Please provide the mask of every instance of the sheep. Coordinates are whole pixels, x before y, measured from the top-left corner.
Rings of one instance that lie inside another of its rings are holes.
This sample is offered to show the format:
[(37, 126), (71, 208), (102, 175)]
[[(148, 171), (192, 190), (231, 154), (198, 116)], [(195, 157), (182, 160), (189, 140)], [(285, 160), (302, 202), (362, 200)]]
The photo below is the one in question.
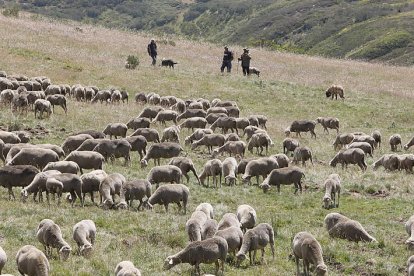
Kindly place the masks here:
[(275, 155), (270, 156), (274, 158), (275, 158), (278, 163), (279, 167), (280, 168), (287, 167), (289, 166), (289, 162), (290, 162), (288, 157), (284, 154), (277, 154)]
[(350, 148), (352, 149), (347, 149), (343, 151), (339, 151), (329, 163), (330, 166), (335, 167), (336, 167), (337, 163), (341, 163), (342, 165), (342, 169), (347, 168), (348, 164), (356, 164), (360, 167), (362, 171), (366, 170), (367, 166), (365, 162), (365, 155), (364, 151), (359, 148)]
[(95, 97), (96, 93), (91, 87), (86, 87), (85, 90), (85, 101), (87, 102), (91, 102), (94, 97)]
[(236, 128), (244, 131), (244, 129), (250, 125), (250, 123), (248, 119), (246, 118), (235, 118), (236, 120)]
[(343, 134), (339, 134), (337, 135), (335, 140), (333, 144), (334, 148), (334, 150), (337, 150), (339, 148), (351, 143), (354, 140), (355, 136), (354, 134), (350, 133), (345, 133)]
[(46, 181), (46, 194), (47, 202), (50, 208), (49, 192), (50, 193), (54, 194), (53, 195), (57, 194), (58, 196), (58, 205), (60, 205), (61, 198), (63, 191), (63, 183), (59, 181), (54, 178), (48, 178)]
[(24, 187), (28, 186), (33, 180), (36, 175), (39, 171), (36, 167), (29, 165), (17, 165), (13, 166), (6, 166), (0, 167), (0, 185), (8, 189), (9, 199), (10, 201), (12, 197), (15, 200), (15, 196), (13, 192), (12, 188), (17, 186)]
[(141, 273), (138, 268), (136, 268), (132, 262), (128, 261), (123, 261), (119, 263), (118, 263), (115, 269), (115, 276), (141, 276)]
[(49, 118), (52, 112), (52, 106), (50, 102), (46, 100), (41, 99), (37, 99), (34, 103), (34, 114), (36, 119), (37, 117), (36, 115), (38, 111), (39, 113), (39, 118), (42, 118), (43, 116), (43, 112), (46, 112)]
[(61, 146), (65, 153), (66, 154), (68, 154), (75, 150), (85, 141), (89, 139), (93, 139), (93, 137), (91, 135), (87, 134), (78, 134), (76, 135), (68, 136), (65, 140)]
[(94, 139), (103, 139), (105, 138), (105, 134), (102, 132), (94, 130), (83, 130), (85, 131), (81, 131), (74, 134), (73, 135), (87, 134), (91, 136)]
[(138, 152), (141, 161), (143, 157), (146, 153), (147, 141), (145, 137), (141, 135), (136, 135), (138, 136), (129, 136), (125, 138), (131, 146), (131, 147), (130, 151), (134, 151)]
[(379, 130), (374, 130), (371, 135), (372, 139), (373, 137), (375, 141), (375, 148), (379, 147), (380, 149), (381, 145), (381, 142), (382, 138), (381, 134)]
[(121, 92), (118, 90), (111, 90), (112, 94), (111, 95), (111, 103), (118, 103), (118, 105), (122, 97)]
[(186, 119), (194, 117), (200, 117), (205, 118), (207, 114), (203, 109), (187, 109), (177, 117), (177, 121), (179, 121), (182, 119)]
[(88, 257), (91, 255), (92, 251), (92, 246), (94, 245), (96, 233), (96, 228), (95, 223), (91, 220), (82, 220), (74, 225), (73, 228), (73, 238), (77, 244), (78, 246), (78, 254), (84, 256)]
[[(106, 90), (100, 90), (102, 91), (98, 91), (92, 99), (91, 101), (92, 103), (96, 103), (99, 100), (102, 105), (103, 102), (108, 103), (111, 99), (111, 95), (110, 91)], [(79, 95), (78, 95), (77, 99), (81, 99), (82, 97), (82, 90), (79, 89), (78, 91)]]
[(59, 156), (52, 150), (48, 149), (37, 148), (33, 148), (22, 148), (19, 153), (14, 156), (6, 165), (32, 165), (41, 169), (42, 169), (50, 162), (54, 162), (59, 160)]
[(331, 129), (335, 129), (337, 132), (338, 135), (339, 131), (339, 119), (331, 117), (318, 117), (316, 120), (316, 122), (321, 124), (324, 129), (324, 133), (325, 131), (329, 134), (328, 128)]
[(407, 233), (410, 237), (405, 241), (406, 246), (407, 244), (408, 249), (412, 250), (414, 247), (414, 216), (411, 216), (407, 221), (405, 224), (405, 228)]
[(412, 256), (410, 256), (407, 261), (407, 268), (408, 276), (414, 276), (414, 255)]
[(251, 183), (250, 181), (251, 177), (255, 176), (257, 181), (257, 185), (259, 185), (259, 176), (262, 176), (264, 180), (270, 172), (274, 169), (279, 168), (279, 165), (276, 159), (272, 157), (264, 157), (258, 159), (249, 161), (246, 166), (244, 174), (242, 177), (243, 182), (246, 183)]
[[(412, 138), (411, 139), (408, 143), (404, 145), (404, 150), (408, 150), (410, 147), (414, 145), (414, 137)], [(1, 136), (0, 138), (1, 140)]]
[(103, 141), (111, 141), (108, 139), (88, 139), (83, 142), (82, 143), (77, 149), (76, 147), (76, 151), (93, 151), (93, 150), (97, 145)]
[(171, 106), (171, 109), (177, 111), (181, 114), (185, 112), (186, 108), (186, 105), (184, 101), (180, 99), (177, 99), (177, 102)]
[[(325, 193), (323, 199), (323, 208), (327, 209), (334, 208), (338, 208), (339, 207), (339, 203), (341, 187), (341, 182), (340, 178), (338, 174), (330, 174), (324, 183)], [(336, 194), (337, 196), (337, 203), (336, 201)]]
[(189, 136), (185, 137), (185, 144), (187, 145), (192, 144), (195, 140), (199, 140), (206, 134), (213, 134), (213, 131), (210, 129), (197, 129)]
[(163, 158), (168, 158), (177, 157), (183, 149), (182, 148), (179, 144), (170, 142), (165, 142), (157, 144), (153, 144), (149, 149), (144, 157), (140, 162), (141, 163), (141, 167), (145, 167), (147, 166), (150, 159), (154, 159), (154, 164), (156, 165), (160, 165), (160, 159)]
[(385, 170), (392, 171), (397, 170), (399, 167), (399, 159), (397, 154), (384, 154), (382, 157), (373, 163), (373, 168), (374, 170), (378, 169), (379, 166), (383, 166)]
[(29, 143), (31, 139), (32, 135), (29, 131), (21, 130), (23, 131), (12, 131), (12, 133), (16, 134), (19, 138), (21, 141), (21, 143)]
[(47, 97), (49, 95), (61, 94), (61, 89), (59, 85), (50, 85), (44, 90)]
[(370, 136), (365, 134), (361, 135), (357, 135), (354, 133), (355, 138), (351, 141), (354, 142), (366, 142), (370, 144), (373, 149), (375, 148), (375, 139)]
[(202, 103), (198, 102), (191, 102), (188, 106), (189, 109), (204, 109)]
[(389, 142), (391, 149), (391, 151), (395, 151), (397, 150), (397, 146), (400, 145), (401, 147), (401, 151), (402, 149), (402, 140), (400, 135), (398, 134), (394, 134), (389, 138)]
[(180, 144), (179, 134), (180, 132), (180, 128), (181, 127), (173, 125), (175, 126), (168, 127), (163, 130), (162, 139), (161, 137), (161, 142), (169, 141), (171, 142), (175, 142)]
[(404, 155), (400, 155), (397, 157), (399, 162), (399, 170), (405, 169), (407, 173), (408, 172), (413, 172), (414, 160), (414, 155), (412, 154), (402, 154)]
[(101, 182), (99, 186), (100, 200), (104, 209), (108, 209), (113, 207), (114, 205), (114, 199), (115, 195), (116, 195), (120, 196), (122, 187), (123, 185), (126, 181), (125, 177), (121, 174), (117, 173), (113, 173), (108, 175), (107, 175)]
[(242, 159), (244, 156), (246, 147), (246, 143), (242, 141), (229, 141), (225, 143), (225, 144), (218, 148), (213, 151), (213, 156), (217, 156), (219, 154), (223, 152), (225, 152), (229, 153), (230, 156), (234, 155), (235, 156), (239, 155)]
[(171, 183), (180, 183), (180, 181), (182, 177), (182, 173), (179, 167), (172, 165), (163, 165), (161, 166), (156, 166), (151, 169), (147, 176), (147, 180), (152, 184), (156, 184), (156, 188), (160, 187), (159, 186), (159, 183), (165, 182), (166, 183), (170, 182)]
[(44, 171), (53, 170), (57, 170), (63, 173), (79, 174), (80, 169), (78, 165), (78, 164), (72, 161), (58, 161), (56, 162), (49, 162), (45, 167), (43, 170)]
[(228, 245), (228, 252), (232, 252), (234, 256), (236, 256), (236, 252), (240, 250), (242, 244), (243, 238), (243, 233), (240, 228), (241, 227), (235, 226), (231, 226), (217, 231), (215, 235), (221, 237), (225, 239)]
[(294, 184), (295, 188), (295, 195), (299, 189), (302, 193), (302, 185), (301, 181), (304, 176), (304, 172), (297, 167), (286, 167), (272, 170), (263, 182), (259, 185), (265, 193), (270, 189), (271, 185), (275, 185), (279, 194), (280, 192), (280, 184)]
[(113, 124), (108, 124), (104, 130), (103, 129), (103, 134), (111, 136), (110, 137), (111, 140), (114, 135), (116, 140), (118, 137), (116, 136), (120, 136), (124, 138), (126, 137), (126, 134), (128, 129), (126, 125), (122, 123), (111, 123)]
[(227, 213), (225, 214), (224, 214), (218, 225), (218, 230), (221, 230), (232, 227), (238, 227), (239, 229), (241, 228), (241, 224), (237, 217), (237, 215), (232, 213)]
[(324, 222), (327, 230), (330, 236), (334, 238), (339, 238), (357, 242), (359, 241), (374, 242), (378, 242), (374, 237), (370, 236), (360, 223), (345, 216), (338, 213), (330, 213), (325, 217)]
[(61, 172), (54, 170), (49, 170), (51, 171), (40, 172), (35, 176), (30, 184), (23, 188), (20, 193), (22, 201), (24, 202), (28, 199), (29, 194), (34, 193), (34, 200), (36, 200), (36, 196), (38, 192), (39, 194), (39, 202), (42, 198), (42, 192), (47, 190), (46, 189), (46, 182), (48, 178), (56, 175), (61, 174)]
[(128, 141), (124, 139), (116, 139), (114, 140), (104, 140), (99, 143), (92, 151), (97, 152), (103, 155), (106, 162), (109, 156), (113, 163), (113, 159), (123, 157), (125, 160), (125, 165), (126, 165), (131, 162), (130, 154), (131, 148), (132, 148)]
[(160, 102), (160, 95), (159, 95), (155, 93), (150, 93), (147, 95), (148, 101), (148, 103), (152, 105), (158, 105)]
[(85, 202), (85, 197), (86, 193), (89, 193), (91, 197), (91, 200), (94, 204), (94, 192), (99, 192), (99, 188), (101, 181), (107, 177), (107, 173), (102, 170), (94, 170), (90, 172), (82, 175), (81, 177), (82, 183), (82, 201)]
[(229, 116), (225, 113), (211, 113), (209, 114), (208, 114), (205, 118), (208, 123), (209, 124), (211, 125), (220, 118), (224, 118)]
[(134, 98), (136, 103), (142, 104), (146, 104), (148, 99), (147, 100), (147, 96), (143, 93), (136, 93)]
[[(145, 107), (142, 111), (138, 116), (137, 118), (147, 118), (151, 120), (156, 117), (159, 112), (163, 110), (164, 110), (164, 108), (157, 106), (152, 106), (150, 107)], [(177, 119), (178, 121), (178, 118)]]
[(370, 156), (371, 157), (372, 157), (373, 149), (371, 145), (369, 143), (365, 142), (353, 142), (346, 147), (347, 149), (352, 148), (359, 148), (363, 150), (365, 154)]
[(312, 264), (315, 266), (316, 275), (327, 275), (327, 267), (324, 262), (322, 249), (320, 244), (313, 235), (307, 232), (298, 232), (294, 237), (292, 243), (293, 255), (295, 256), (297, 271), (297, 275), (301, 275), (299, 268), (299, 259), (303, 259), (303, 265), (304, 275), (310, 275), (309, 265)]
[(217, 231), (218, 225), (216, 220), (208, 218), (206, 222), (203, 225), (201, 233), (201, 239), (203, 240), (208, 239), (214, 237), (214, 236)]
[(250, 125), (244, 129), (243, 136), (246, 136), (246, 141), (249, 141), (254, 134), (259, 133), (267, 133), (266, 130), (260, 128), (256, 126)]
[(223, 146), (225, 142), (225, 136), (221, 134), (205, 134), (201, 139), (194, 141), (191, 145), (191, 149), (193, 150), (202, 145), (206, 146), (208, 149), (208, 151), (210, 154), (213, 147), (214, 146)]
[[(269, 244), (271, 248), (273, 258), (274, 260), (274, 231), (271, 225), (264, 223), (260, 223), (254, 228), (249, 230), (244, 234), (243, 239), (242, 245), (240, 249), (236, 255), (237, 261), (237, 266), (239, 266), (242, 261), (246, 258), (246, 253), (249, 252), (250, 264), (253, 265), (256, 257), (256, 250), (261, 249), (262, 254), (261, 258), (261, 262), (265, 261), (264, 260), (264, 255), (265, 251), (264, 248)], [(251, 253), (253, 250), (253, 259)]]
[(8, 132), (6, 131), (0, 130), (0, 138), (4, 143), (9, 144), (14, 144), (21, 143), (21, 139), (16, 134), (12, 132)]
[(105, 159), (100, 153), (92, 151), (74, 151), (69, 154), (64, 160), (65, 161), (72, 161), (78, 164), (81, 174), (83, 174), (83, 169), (98, 169), (102, 170), (103, 166), (103, 163)]
[(187, 220), (185, 227), (186, 232), (189, 238), (190, 243), (191, 242), (196, 241), (201, 241), (202, 239), (202, 232), (204, 223), (207, 221), (207, 215), (202, 211), (197, 211), (193, 212), (189, 220)]
[(225, 142), (232, 141), (239, 141), (241, 140), (239, 136), (237, 136), (239, 135), (235, 133), (232, 133), (225, 135)]
[(236, 132), (238, 135), (238, 130), (236, 126), (236, 119), (232, 117), (219, 117), (210, 127), (214, 132), (216, 128), (221, 128), (223, 134), (226, 134), (229, 129), (232, 132)]
[(144, 179), (136, 179), (138, 180), (129, 181), (123, 184), (121, 190), (120, 199), (121, 197), (121, 202), (118, 204), (118, 208), (122, 208), (125, 209), (132, 206), (133, 200), (139, 200), (140, 204), (138, 205), (137, 210), (140, 210), (140, 208), (143, 204), (143, 199), (146, 195), (147, 199), (149, 199), (151, 195), (151, 184), (148, 180)]
[(43, 91), (44, 89), (45, 91), (50, 84), (51, 84), (51, 80), (48, 78), (44, 78), (41, 83)]
[(50, 266), (47, 258), (44, 253), (39, 250), (35, 247), (31, 245), (26, 245), (20, 248), (16, 256), (16, 260), (17, 268), (20, 274), (23, 275), (27, 274), (28, 275), (45, 276), (49, 275)]
[(332, 101), (335, 96), (336, 101), (338, 97), (338, 94), (342, 99), (346, 98), (344, 96), (344, 90), (342, 86), (338, 85), (331, 85), (325, 92), (327, 98), (331, 97)]
[(221, 265), (221, 272), (224, 276), (224, 265), (226, 258), (228, 250), (228, 246), (226, 240), (221, 237), (215, 237), (211, 238), (201, 241), (196, 241), (189, 244), (182, 250), (174, 255), (168, 256), (164, 262), (164, 270), (168, 270), (180, 263), (188, 263), (193, 266), (195, 266), (195, 271), (197, 275), (201, 275), (199, 266), (201, 263), (205, 263), (209, 264), (214, 262), (216, 266), (216, 270), (215, 274), (217, 275), (219, 271)]
[(163, 110), (159, 112), (158, 113), (151, 123), (154, 123), (159, 122), (164, 125), (166, 125), (165, 121), (173, 121), (176, 125), (177, 121), (178, 112), (171, 110)]
[(179, 125), (180, 128), (184, 128), (191, 129), (193, 132), (195, 128), (205, 128), (207, 124), (208, 123), (206, 119), (202, 117), (190, 117), (192, 118), (187, 118), (184, 122)]
[(149, 142), (153, 142), (160, 143), (160, 139), (158, 131), (156, 129), (146, 128), (139, 128), (135, 130), (130, 136), (136, 136), (140, 135), (145, 137), (148, 143)]
[[(273, 142), (268, 134), (264, 132), (261, 132), (253, 134), (247, 145), (247, 149), (252, 153), (253, 153), (253, 147), (256, 147), (257, 151), (257, 154), (262, 155), (263, 151), (263, 147), (265, 147), (266, 151), (266, 156), (268, 153), (268, 147), (274, 145)], [(259, 149), (260, 147), (260, 151), (259, 153)]]
[[(29, 104), (32, 110), (34, 110), (34, 104), (37, 99), (45, 99), (45, 97), (44, 92), (40, 91), (29, 91), (27, 95), (28, 104)], [(52, 106), (53, 108), (53, 105)]]
[(49, 101), (52, 106), (52, 108), (54, 113), (54, 106), (56, 105), (61, 106), (65, 113), (66, 115), (67, 113), (67, 101), (65, 96), (63, 95), (51, 95), (46, 97), (46, 100)]
[(61, 260), (66, 261), (69, 257), (71, 250), (71, 248), (67, 242), (63, 239), (61, 230), (59, 226), (50, 219), (43, 219), (38, 226), (36, 235), (39, 242), (43, 244), (45, 251), (46, 256), (51, 257), (53, 248), (56, 248), (59, 256)]
[(258, 123), (258, 126), (262, 127), (263, 129), (267, 129), (266, 125), (268, 118), (266, 116), (262, 115), (250, 115), (248, 118), (248, 119), (253, 118), (257, 119)]
[(294, 150), (293, 155), (293, 160), (292, 162), (296, 164), (297, 166), (298, 162), (302, 161), (302, 165), (305, 166), (305, 162), (308, 160), (310, 160), (313, 165), (312, 154), (312, 152), (309, 147), (298, 147)]
[(195, 211), (200, 211), (204, 212), (207, 216), (207, 218), (214, 219), (214, 210), (211, 204), (209, 203), (201, 203), (196, 207)]
[(232, 186), (236, 183), (237, 179), (237, 162), (235, 158), (231, 157), (227, 157), (222, 163), (222, 174), (224, 178), (224, 184), (227, 184), (227, 179), (229, 182), (229, 186)]
[(213, 114), (217, 114), (222, 113), (228, 115), (227, 112), (227, 110), (223, 107), (210, 107), (207, 111), (207, 115)]
[(149, 128), (150, 126), (150, 120), (147, 118), (134, 118), (130, 120), (129, 120), (126, 125), (127, 125), (128, 129), (132, 129), (135, 130), (139, 128)]
[(47, 177), (46, 182), (46, 195), (48, 204), (50, 205), (49, 198), (49, 193), (58, 193), (58, 204), (60, 203), (60, 199), (63, 192), (69, 192), (71, 196), (71, 204), (73, 208), (77, 196), (80, 200), (82, 208), (84, 205), (82, 197), (82, 181), (80, 177), (74, 174), (68, 173), (62, 173)]
[(296, 132), (296, 136), (300, 136), (301, 137), (300, 133), (303, 132), (309, 132), (311, 133), (311, 137), (314, 137), (316, 140), (316, 135), (314, 131), (316, 124), (316, 122), (315, 121), (303, 120), (296, 120), (291, 123), (291, 124), (285, 131), (286, 136), (289, 136), (291, 132)]
[(13, 159), (13, 157), (17, 155), (23, 148), (35, 148), (48, 149), (54, 151), (59, 157), (63, 157), (65, 155), (63, 149), (60, 147), (56, 145), (48, 144), (38, 144), (34, 145), (30, 144), (26, 144), (22, 143), (23, 144), (16, 144), (12, 145), (10, 149), (8, 150), (5, 161), (8, 162)]
[(164, 205), (167, 213), (168, 211), (168, 205), (171, 203), (177, 203), (180, 212), (182, 207), (180, 202), (183, 201), (184, 214), (186, 214), (187, 205), (190, 193), (189, 188), (182, 184), (170, 184), (168, 185), (164, 185), (158, 188), (151, 196), (148, 200), (144, 202), (144, 206), (148, 208), (152, 209), (153, 205), (156, 204)]
[(0, 101), (3, 105), (10, 104), (11, 104), (14, 97), (18, 93), (15, 91), (10, 89), (6, 89), (2, 90), (0, 88), (1, 93), (0, 94)]
[(228, 117), (237, 118), (239, 117), (240, 113), (240, 109), (236, 106), (226, 106), (225, 109), (227, 110), (228, 116)]
[(0, 275), (1, 273), (1, 272), (5, 265), (7, 261), (7, 257), (6, 253), (0, 245)]
[(213, 178), (213, 186), (214, 184), (217, 189), (217, 175), (221, 176), (220, 177), (220, 186), (221, 188), (222, 168), (222, 162), (218, 159), (214, 159), (212, 160), (208, 160), (204, 166), (203, 170), (199, 177), (201, 183), (204, 187), (204, 181), (206, 177), (207, 179), (207, 187), (209, 187), (209, 177), (212, 176)]
[(180, 168), (181, 171), (183, 176), (185, 176), (187, 180), (187, 183), (189, 183), (189, 179), (188, 172), (192, 172), (196, 178), (199, 184), (201, 184), (200, 181), (199, 177), (196, 170), (195, 166), (191, 159), (187, 157), (173, 157), (168, 164), (169, 165), (174, 165)]
[(256, 212), (251, 206), (244, 204), (243, 205), (239, 205), (237, 209), (237, 217), (240, 222), (242, 231), (245, 233), (247, 229), (251, 229), (256, 226), (255, 225), (257, 221), (257, 217)]

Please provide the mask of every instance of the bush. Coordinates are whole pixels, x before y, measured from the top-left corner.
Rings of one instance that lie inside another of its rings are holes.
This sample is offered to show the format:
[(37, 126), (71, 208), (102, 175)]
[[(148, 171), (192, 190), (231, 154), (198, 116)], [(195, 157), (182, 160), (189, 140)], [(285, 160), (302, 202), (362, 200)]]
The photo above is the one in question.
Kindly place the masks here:
[(125, 66), (128, 69), (134, 69), (139, 65), (139, 61), (138, 57), (137, 57), (133, 55), (129, 55), (127, 58), (127, 60)]
[(2, 11), (2, 13), (4, 16), (13, 17), (18, 17), (19, 15), (20, 7), (17, 5), (11, 5), (7, 7)]

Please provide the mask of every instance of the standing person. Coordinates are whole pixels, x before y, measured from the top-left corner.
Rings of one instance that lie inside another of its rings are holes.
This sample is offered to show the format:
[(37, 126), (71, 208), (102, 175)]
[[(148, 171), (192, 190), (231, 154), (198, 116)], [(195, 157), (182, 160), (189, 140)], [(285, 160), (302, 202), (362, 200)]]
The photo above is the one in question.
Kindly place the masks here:
[(249, 49), (245, 49), (247, 48), (243, 49), (243, 53), (240, 58), (237, 59), (240, 61), (241, 61), (242, 71), (243, 69), (243, 75), (245, 76), (250, 74), (249, 70), (251, 57), (249, 54)]
[(154, 67), (156, 63), (157, 53), (157, 46), (154, 39), (151, 39), (151, 40), (147, 47), (148, 54), (151, 56), (152, 60), (152, 64)]
[(222, 62), (221, 70), (222, 74), (224, 72), (224, 68), (227, 68), (227, 72), (230, 73), (231, 71), (232, 65), (231, 63), (234, 57), (233, 58), (233, 53), (230, 51), (229, 50), (227, 46), (225, 46), (224, 49), (223, 61)]

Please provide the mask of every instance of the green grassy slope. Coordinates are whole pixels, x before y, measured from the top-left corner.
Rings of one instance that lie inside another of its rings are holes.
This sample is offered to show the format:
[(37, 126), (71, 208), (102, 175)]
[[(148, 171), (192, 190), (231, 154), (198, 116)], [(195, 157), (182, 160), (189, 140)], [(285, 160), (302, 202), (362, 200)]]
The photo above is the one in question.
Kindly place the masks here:
[[(313, 150), (315, 164), (306, 166), (305, 191), (300, 195), (293, 195), (293, 186), (282, 186), (280, 195), (273, 190), (266, 195), (256, 186), (224, 186), (220, 189), (199, 187), (192, 176), (189, 185), (191, 196), (187, 215), (179, 214), (176, 207), (172, 205), (168, 214), (158, 205), (151, 211), (104, 211), (87, 201), (85, 208), (71, 208), (66, 202), (59, 207), (29, 202), (7, 201), (7, 190), (0, 188), (0, 245), (6, 250), (10, 259), (3, 272), (17, 274), (13, 259), (18, 249), (26, 243), (41, 247), (35, 236), (35, 230), (40, 220), (47, 217), (56, 221), (61, 227), (65, 238), (75, 248), (71, 235), (71, 226), (83, 219), (93, 219), (99, 227), (94, 255), (89, 260), (72, 254), (67, 262), (51, 259), (52, 275), (111, 275), (118, 261), (129, 259), (146, 275), (190, 275), (190, 265), (180, 265), (167, 272), (162, 271), (163, 260), (169, 255), (179, 251), (187, 242), (185, 223), (196, 206), (202, 202), (210, 202), (214, 207), (218, 221), (225, 212), (235, 212), (238, 204), (249, 204), (256, 209), (259, 222), (270, 222), (276, 230), (276, 252), (274, 261), (267, 249), (265, 264), (249, 266), (247, 261), (239, 268), (226, 264), (226, 275), (292, 275), (295, 271), (295, 263), (289, 258), (291, 239), (295, 233), (305, 230), (314, 234), (321, 243), (330, 275), (400, 275), (404, 273), (406, 259), (412, 254), (403, 246), (406, 238), (404, 223), (412, 213), (413, 188), (412, 175), (404, 172), (387, 173), (381, 169), (374, 171), (370, 168), (364, 173), (351, 165), (348, 170), (328, 167), (327, 163), (335, 154), (331, 146), (335, 133), (324, 134), (320, 126), (316, 128), (317, 139), (312, 139), (305, 133), (299, 141)], [(255, 64), (262, 69), (263, 78), (243, 78), (235, 67), (231, 75), (222, 76), (218, 71), (222, 49), (213, 45), (175, 39), (176, 46), (161, 44), (159, 55), (173, 57), (180, 62), (175, 70), (149, 66), (150, 61), (144, 50), (149, 37), (139, 34), (82, 25), (83, 33), (76, 32), (76, 23), (63, 24), (47, 20), (13, 19), (0, 16), (0, 36), (0, 69), (10, 73), (19, 73), (31, 76), (47, 75), (56, 83), (96, 85), (101, 88), (116, 87), (127, 89), (132, 97), (136, 92), (154, 92), (186, 98), (216, 98), (237, 100), (243, 116), (254, 114), (264, 114), (269, 117), (268, 130), (275, 144), (270, 153), (281, 153), (281, 143), (284, 138), (283, 129), (295, 119), (314, 119), (319, 116), (337, 116), (341, 123), (341, 132), (362, 131), (370, 133), (375, 129), (381, 130), (385, 143), (367, 162), (370, 166), (373, 161), (389, 151), (386, 141), (391, 134), (400, 132), (404, 143), (413, 136), (412, 116), (414, 109), (412, 90), (413, 69), (401, 68), (347, 61), (330, 60), (252, 49)], [(143, 107), (132, 103), (121, 105), (93, 105), (69, 100), (68, 116), (59, 107), (50, 119), (35, 120), (33, 114), (14, 116), (4, 106), (0, 113), (0, 123), (5, 126), (16, 125), (33, 127), (38, 124), (50, 130), (50, 135), (33, 141), (37, 143), (61, 143), (69, 133), (86, 129), (102, 129), (109, 122), (125, 122), (139, 113)], [(330, 238), (323, 226), (323, 218), (331, 211), (338, 211), (361, 222), (372, 235), (378, 239), (378, 244), (357, 244)], [(321, 208), (323, 195), (322, 186), (325, 177), (334, 172), (340, 173), (344, 189), (340, 208), (329, 211)], [(150, 168), (141, 169), (135, 154), (130, 167), (124, 167), (121, 160), (105, 165), (105, 171), (122, 173), (129, 179), (146, 177)], [(325, 98), (323, 90), (334, 81), (343, 84), (346, 90), (346, 101), (332, 101)], [(140, 56), (141, 64), (136, 71), (124, 70), (123, 65), (127, 55), (133, 53)], [(199, 172), (209, 157), (206, 153), (194, 152), (186, 147), (186, 151), (195, 163)], [(214, 273), (214, 265), (201, 265), (203, 273)], [(182, 141), (188, 132), (184, 129), (181, 134)], [(161, 131), (161, 125), (153, 126)]]

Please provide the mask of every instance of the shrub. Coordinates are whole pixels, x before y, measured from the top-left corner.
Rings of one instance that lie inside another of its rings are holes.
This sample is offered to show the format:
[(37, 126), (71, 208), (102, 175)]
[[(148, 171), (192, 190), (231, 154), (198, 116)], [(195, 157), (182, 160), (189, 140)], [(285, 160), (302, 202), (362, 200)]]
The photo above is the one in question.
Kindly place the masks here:
[(137, 57), (133, 55), (129, 55), (127, 58), (127, 60), (125, 66), (128, 69), (134, 69), (139, 65), (139, 61), (138, 57)]
[(11, 5), (6, 7), (2, 12), (2, 13), (4, 16), (13, 17), (18, 17), (19, 15), (20, 8), (16, 3), (15, 5)]

